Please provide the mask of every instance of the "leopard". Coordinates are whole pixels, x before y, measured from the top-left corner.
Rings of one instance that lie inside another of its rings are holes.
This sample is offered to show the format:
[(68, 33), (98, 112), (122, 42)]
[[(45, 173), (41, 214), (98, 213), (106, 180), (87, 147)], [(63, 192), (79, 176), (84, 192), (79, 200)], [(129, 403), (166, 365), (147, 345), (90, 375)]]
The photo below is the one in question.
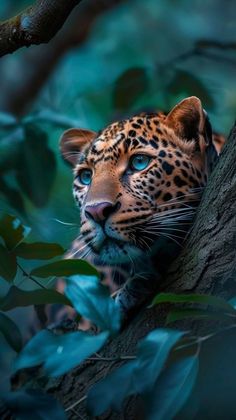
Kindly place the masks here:
[(211, 174), (219, 158), (225, 140), (222, 135), (212, 133), (210, 121), (200, 99), (194, 95), (177, 103), (170, 112), (141, 112), (130, 117), (113, 122), (98, 132), (80, 128), (70, 128), (63, 133), (60, 139), (60, 149), (63, 159), (71, 166), (73, 173), (73, 196), (80, 213), (80, 232), (68, 251), (66, 258), (74, 258), (85, 259), (102, 272), (106, 266), (110, 274), (115, 273), (114, 289), (118, 289), (114, 298), (124, 318), (128, 319), (155, 296), (171, 264), (183, 247), (195, 217), (204, 190)]

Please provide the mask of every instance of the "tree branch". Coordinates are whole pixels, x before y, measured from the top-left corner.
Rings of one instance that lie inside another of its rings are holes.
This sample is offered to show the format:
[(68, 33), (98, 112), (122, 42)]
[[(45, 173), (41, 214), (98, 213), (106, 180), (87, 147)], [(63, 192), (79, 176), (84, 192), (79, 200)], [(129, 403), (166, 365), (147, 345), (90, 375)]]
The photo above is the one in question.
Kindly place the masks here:
[[(24, 114), (31, 103), (35, 98), (43, 85), (53, 70), (65, 53), (69, 51), (71, 48), (80, 46), (86, 40), (95, 21), (101, 14), (119, 5), (124, 0), (86, 0), (79, 8), (75, 8), (66, 22), (64, 26), (52, 40), (48, 44), (35, 47), (25, 51), (22, 58), (17, 65), (18, 78), (14, 80), (11, 77), (8, 81), (4, 77), (0, 79), (0, 88), (1, 92), (0, 101), (0, 109), (12, 113), (16, 115), (20, 115)], [(7, 60), (8, 56), (1, 60)]]
[(37, 0), (35, 4), (29, 7), (19, 14), (8, 20), (1, 23), (0, 26), (0, 56), (3, 56), (9, 53), (11, 53), (24, 46), (27, 47), (34, 44), (46, 43), (50, 41), (63, 25), (69, 15), (76, 5), (77, 6), (82, 0)]

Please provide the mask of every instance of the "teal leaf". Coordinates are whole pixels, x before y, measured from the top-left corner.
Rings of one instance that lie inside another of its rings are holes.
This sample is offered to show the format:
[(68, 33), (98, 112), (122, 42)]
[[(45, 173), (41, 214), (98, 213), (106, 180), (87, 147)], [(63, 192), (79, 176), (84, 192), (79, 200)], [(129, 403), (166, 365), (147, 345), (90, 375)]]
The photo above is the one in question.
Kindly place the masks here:
[(19, 257), (26, 259), (43, 260), (54, 258), (63, 254), (65, 251), (59, 244), (53, 243), (42, 243), (38, 242), (32, 243), (28, 243), (22, 242), (15, 250), (15, 254)]
[(11, 347), (11, 348), (17, 352), (21, 351), (22, 345), (22, 337), (20, 331), (18, 327), (9, 317), (4, 314), (0, 312), (0, 333), (2, 333), (8, 343)]
[(49, 198), (56, 174), (56, 159), (54, 153), (48, 146), (48, 137), (46, 133), (37, 126), (29, 125), (24, 125), (25, 138), (23, 142), (22, 141), (16, 169), (16, 178), (20, 188), (24, 193), (36, 207), (41, 207), (45, 206)]
[(4, 297), (0, 299), (0, 310), (7, 311), (13, 309), (17, 307), (22, 307), (34, 305), (48, 304), (59, 303), (57, 304), (71, 305), (70, 301), (63, 295), (55, 290), (49, 289), (40, 289), (29, 291), (22, 290), (15, 286), (11, 286), (8, 292)]
[(236, 313), (234, 316), (230, 315), (230, 316), (222, 312), (214, 312), (209, 310), (201, 309), (197, 309), (191, 308), (187, 309), (183, 308), (185, 309), (175, 309), (169, 312), (165, 322), (168, 324), (177, 321), (185, 319), (196, 319), (217, 320), (235, 321)]
[(2, 277), (9, 282), (13, 281), (16, 275), (17, 269), (17, 263), (15, 255), (9, 252), (4, 246), (0, 244), (0, 277)]
[(83, 316), (91, 321), (103, 330), (108, 330), (113, 333), (117, 333), (120, 328), (120, 312), (114, 301), (110, 296), (109, 289), (101, 284), (100, 280), (94, 276), (74, 276), (68, 280), (66, 290), (65, 288), (65, 293), (71, 301), (75, 309)]
[(152, 331), (142, 340), (138, 343), (138, 352), (137, 356), (139, 361), (138, 370), (139, 381), (137, 383), (137, 388), (139, 393), (145, 392), (152, 387), (154, 383), (159, 375), (166, 361), (171, 349), (182, 336), (183, 336), (184, 332), (168, 329), (160, 328)]
[(26, 368), (43, 364), (45, 372), (50, 376), (59, 376), (64, 374), (78, 365), (83, 361), (96, 352), (103, 346), (109, 337), (109, 333), (106, 331), (96, 335), (92, 335), (86, 332), (77, 332), (67, 333), (63, 335), (57, 335), (48, 330), (43, 330), (33, 337), (26, 345), (18, 356), (15, 362), (15, 371)]
[(5, 112), (1, 111), (0, 114), (0, 126), (1, 128), (14, 127), (16, 126), (18, 122), (15, 116), (12, 114)]
[(67, 277), (72, 276), (77, 274), (86, 275), (98, 275), (97, 270), (86, 261), (82, 260), (74, 259), (66, 259), (38, 267), (32, 270), (30, 274), (42, 278), (46, 278), (51, 276), (62, 277)]
[(3, 238), (6, 245), (9, 250), (13, 249), (27, 237), (31, 230), (29, 227), (23, 225), (19, 219), (18, 218), (8, 214), (6, 214), (1, 217), (0, 222), (0, 236)]
[(146, 69), (141, 67), (136, 67), (127, 70), (117, 79), (114, 87), (113, 96), (113, 102), (116, 109), (124, 111), (129, 109), (133, 105), (138, 98), (148, 90), (149, 84), (149, 80)]
[(31, 419), (38, 420), (50, 420), (54, 419), (61, 420), (66, 420), (66, 416), (63, 410), (58, 401), (51, 396), (43, 393), (38, 390), (29, 389), (27, 390), (21, 390), (12, 392), (2, 393), (1, 396), (1, 400), (6, 408), (8, 412), (10, 412), (12, 417), (18, 420), (27, 420)]
[[(94, 416), (99, 415), (108, 409), (113, 409), (117, 411), (122, 410), (122, 405), (126, 397), (139, 393), (140, 394), (146, 393), (150, 391), (154, 385), (166, 361), (171, 349), (184, 333), (179, 331), (164, 329), (155, 329), (142, 340), (138, 343), (138, 350), (137, 359), (127, 363), (113, 372), (104, 379), (92, 387), (88, 394), (88, 398), (87, 402), (89, 411)], [(105, 394), (107, 398), (102, 398)]]
[(123, 402), (128, 396), (133, 394), (136, 392), (135, 379), (135, 371), (137, 367), (137, 362), (138, 361), (134, 360), (130, 362), (115, 370), (109, 375), (102, 380), (97, 383), (89, 390), (87, 398), (87, 405), (88, 411), (91, 416), (99, 416), (108, 409), (112, 409), (116, 411), (120, 411), (122, 407)]
[(234, 298), (231, 298), (228, 302), (236, 311), (236, 297), (232, 297)]
[(198, 358), (195, 356), (191, 356), (177, 362), (166, 368), (159, 377), (150, 393), (145, 395), (146, 411), (146, 415), (145, 419), (150, 420), (160, 420), (173, 419), (186, 402), (191, 393), (197, 377), (198, 369)]
[(219, 297), (214, 296), (205, 294), (185, 294), (165, 293), (161, 293), (157, 295), (156, 295), (152, 302), (151, 306), (162, 303), (194, 303), (212, 306), (229, 312), (234, 313), (234, 310), (233, 305), (223, 299)]

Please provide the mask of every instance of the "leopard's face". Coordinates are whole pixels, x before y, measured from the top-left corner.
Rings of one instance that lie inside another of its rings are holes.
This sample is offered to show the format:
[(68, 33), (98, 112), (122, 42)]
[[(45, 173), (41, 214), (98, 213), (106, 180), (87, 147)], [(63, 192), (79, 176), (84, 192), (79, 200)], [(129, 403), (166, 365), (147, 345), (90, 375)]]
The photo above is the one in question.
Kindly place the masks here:
[[(183, 136), (178, 128), (171, 124), (173, 116), (166, 117), (162, 114), (141, 114), (132, 118), (112, 124), (98, 134), (83, 131), (83, 136), (78, 135), (83, 144), (75, 156), (73, 192), (81, 213), (81, 229), (80, 233), (86, 243), (84, 257), (91, 252), (98, 254), (101, 262), (110, 265), (129, 262), (142, 257), (144, 253), (150, 253), (163, 238), (170, 238), (177, 243), (182, 238), (194, 216), (196, 205), (199, 201), (202, 190), (206, 183), (208, 174), (205, 153), (207, 141), (206, 136), (203, 131), (196, 134), (197, 138)], [(75, 141), (75, 131), (70, 139), (71, 143)], [(73, 153), (72, 147), (68, 150)]]

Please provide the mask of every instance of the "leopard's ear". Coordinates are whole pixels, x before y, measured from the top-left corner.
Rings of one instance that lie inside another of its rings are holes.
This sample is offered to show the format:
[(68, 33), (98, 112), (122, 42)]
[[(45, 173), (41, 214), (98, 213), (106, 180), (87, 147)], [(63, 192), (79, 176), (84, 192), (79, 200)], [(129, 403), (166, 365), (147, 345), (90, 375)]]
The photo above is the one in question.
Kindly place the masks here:
[(75, 166), (78, 159), (80, 153), (84, 147), (90, 143), (96, 138), (97, 134), (96, 132), (90, 130), (84, 129), (71, 128), (63, 133), (60, 139), (60, 150), (63, 157), (65, 161), (69, 163), (70, 165)]
[(208, 136), (206, 132), (206, 123), (207, 115), (202, 106), (200, 99), (194, 96), (185, 99), (175, 106), (165, 118), (165, 122), (168, 127), (172, 128), (175, 132), (177, 136), (184, 140), (194, 140), (196, 143), (196, 149), (200, 149), (202, 147), (199, 143), (201, 135), (203, 135), (204, 141), (206, 146), (208, 143)]

